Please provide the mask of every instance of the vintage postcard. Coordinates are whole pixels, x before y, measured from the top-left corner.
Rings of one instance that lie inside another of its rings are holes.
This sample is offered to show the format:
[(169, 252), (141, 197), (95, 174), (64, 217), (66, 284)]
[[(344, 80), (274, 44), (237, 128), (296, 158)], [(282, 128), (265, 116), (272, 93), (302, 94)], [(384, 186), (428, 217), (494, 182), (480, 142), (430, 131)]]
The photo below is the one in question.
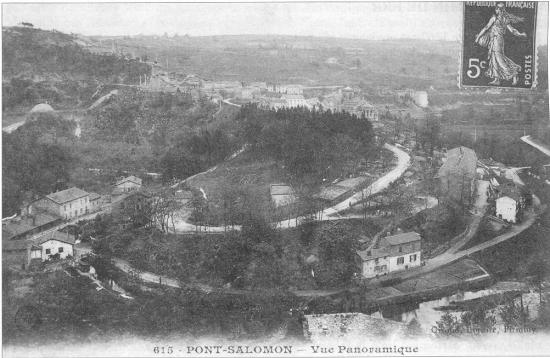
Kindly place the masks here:
[(550, 356), (550, 125), (548, 83), (548, 2), (320, 2), (116, 2), (2, 3), (2, 352), (4, 357), (261, 357)]
[(462, 59), (460, 76), (461, 80), (460, 85), (464, 87), (478, 86), (529, 89), (534, 88), (536, 84), (537, 67), (536, 54), (536, 28), (537, 2), (464, 2), (464, 20), (462, 50)]

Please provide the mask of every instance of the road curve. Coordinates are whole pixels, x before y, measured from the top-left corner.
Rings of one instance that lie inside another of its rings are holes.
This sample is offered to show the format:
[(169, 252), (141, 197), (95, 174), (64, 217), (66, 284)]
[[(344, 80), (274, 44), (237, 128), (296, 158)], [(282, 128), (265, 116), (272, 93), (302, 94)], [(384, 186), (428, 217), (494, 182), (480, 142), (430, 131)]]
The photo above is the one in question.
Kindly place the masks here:
[[(347, 209), (368, 197), (376, 194), (388, 188), (390, 184), (400, 178), (410, 166), (410, 155), (398, 147), (386, 143), (384, 146), (385, 149), (392, 151), (398, 160), (396, 166), (389, 172), (378, 179), (366, 188), (339, 203), (338, 203), (331, 207), (324, 209), (317, 220), (322, 221), (324, 217), (337, 215), (341, 212)], [(300, 218), (292, 218), (292, 219), (281, 221), (277, 223), (277, 227), (285, 228), (294, 227), (300, 224)]]
[[(342, 201), (329, 208), (325, 208), (322, 212), (316, 219), (316, 221), (323, 221), (328, 219), (332, 216), (337, 215), (341, 212), (356, 204), (360, 201), (368, 197), (376, 194), (388, 188), (389, 185), (401, 177), (409, 167), (411, 163), (409, 154), (394, 145), (384, 144), (384, 148), (393, 152), (397, 159), (397, 164), (392, 170), (361, 191)], [(175, 227), (177, 232), (223, 232), (229, 230), (240, 230), (240, 226), (227, 227), (221, 226), (199, 226), (180, 220), (175, 220)], [(300, 225), (305, 217), (297, 217), (273, 223), (277, 228), (292, 228)], [(205, 172), (197, 174), (197, 176), (214, 170), (217, 167), (214, 167)]]

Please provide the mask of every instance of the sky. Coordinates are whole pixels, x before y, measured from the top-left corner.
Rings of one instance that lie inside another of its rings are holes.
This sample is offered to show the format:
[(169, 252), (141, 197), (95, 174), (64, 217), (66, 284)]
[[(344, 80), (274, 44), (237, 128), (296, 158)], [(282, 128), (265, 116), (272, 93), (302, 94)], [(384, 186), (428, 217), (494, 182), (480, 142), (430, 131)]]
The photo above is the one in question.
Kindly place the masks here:
[[(3, 4), (2, 11), (3, 26), (12, 26), (24, 21), (46, 30), (55, 29), (63, 32), (87, 35), (103, 35), (174, 34), (196, 36), (211, 35), (268, 34), (344, 37), (378, 40), (396, 38), (408, 38), (446, 40), (460, 40), (462, 13), (462, 2), (354, 2), (218, 3), (203, 3), (59, 3), (41, 4), (17, 3)], [(540, 29), (548, 29), (548, 3), (539, 3)], [(539, 32), (537, 39), (546, 39), (546, 32)]]

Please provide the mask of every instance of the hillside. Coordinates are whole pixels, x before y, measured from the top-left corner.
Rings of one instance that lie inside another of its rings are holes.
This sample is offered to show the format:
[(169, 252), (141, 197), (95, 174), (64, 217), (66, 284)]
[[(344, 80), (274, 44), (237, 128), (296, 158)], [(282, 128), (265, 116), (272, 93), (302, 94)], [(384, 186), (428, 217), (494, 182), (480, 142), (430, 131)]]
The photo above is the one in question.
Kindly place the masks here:
[(305, 84), (360, 84), (397, 88), (401, 87), (424, 88), (431, 85), (448, 88), (456, 86), (456, 75), (458, 43), (441, 41), (408, 40), (377, 41), (356, 39), (265, 35), (235, 35), (233, 36), (206, 36), (202, 37), (172, 36), (97, 37), (90, 39), (97, 44), (103, 43), (104, 47), (96, 50), (103, 51), (114, 46), (122, 52), (156, 59), (159, 63), (173, 71), (181, 71), (187, 73), (195, 73), (206, 79), (219, 80), (266, 81), (295, 82)]
[(99, 84), (112, 83), (138, 83), (140, 74), (150, 73), (150, 66), (137, 60), (124, 58), (110, 54), (102, 54), (92, 53), (86, 48), (88, 44), (79, 37), (58, 32), (22, 27), (6, 27), (2, 29), (3, 91), (3, 97), (2, 106), (5, 111), (24, 111), (38, 103), (46, 101), (58, 109), (77, 106), (81, 103), (89, 100)]

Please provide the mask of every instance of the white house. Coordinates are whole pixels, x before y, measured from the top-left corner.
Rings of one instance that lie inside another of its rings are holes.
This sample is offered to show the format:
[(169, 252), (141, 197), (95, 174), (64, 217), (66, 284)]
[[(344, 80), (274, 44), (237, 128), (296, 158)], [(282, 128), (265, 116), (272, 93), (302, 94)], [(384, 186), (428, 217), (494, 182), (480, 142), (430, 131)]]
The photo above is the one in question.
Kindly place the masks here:
[(115, 188), (113, 192), (115, 194), (129, 192), (134, 190), (138, 190), (141, 188), (142, 184), (142, 179), (139, 178), (135, 176), (131, 175), (116, 182), (115, 184)]
[[(35, 244), (41, 248), (41, 258), (43, 262), (51, 258), (58, 253), (60, 259), (65, 259), (69, 256), (74, 257), (74, 251), (75, 237), (67, 233), (63, 233), (58, 231), (54, 231), (47, 234), (40, 237), (41, 238), (36, 239)], [(33, 253), (31, 250), (31, 255)]]
[(519, 204), (515, 199), (508, 196), (503, 196), (496, 199), (496, 216), (504, 220), (509, 222), (516, 223), (517, 219), (517, 214), (519, 210)]
[(378, 248), (369, 248), (365, 250), (357, 252), (362, 275), (367, 278), (383, 275), (392, 272), (409, 269), (413, 267), (421, 266), (421, 238), (419, 234), (415, 232), (408, 232), (385, 237), (381, 239)]
[(66, 219), (74, 218), (85, 214), (89, 212), (89, 193), (76, 187), (73, 187), (65, 190), (50, 194), (34, 203), (35, 206)]
[(512, 182), (506, 182), (497, 187), (496, 190), (498, 194), (498, 198), (495, 201), (495, 215), (505, 221), (515, 223), (519, 220), (518, 215), (525, 206), (525, 198), (518, 187)]

